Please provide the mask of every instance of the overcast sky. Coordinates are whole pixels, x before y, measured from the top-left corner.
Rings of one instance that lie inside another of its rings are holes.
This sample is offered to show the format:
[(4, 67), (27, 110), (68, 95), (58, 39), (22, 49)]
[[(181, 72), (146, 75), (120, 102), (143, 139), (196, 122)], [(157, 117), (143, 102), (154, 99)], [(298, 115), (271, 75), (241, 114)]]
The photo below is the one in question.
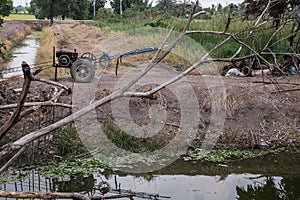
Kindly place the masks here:
[[(204, 7), (208, 7), (212, 5), (213, 4), (221, 3), (224, 7), (225, 6), (231, 3), (240, 3), (244, 1), (242, 0), (200, 0), (201, 5)], [(22, 5), (26, 5), (26, 3), (30, 4), (30, 0), (13, 0), (14, 4), (14, 6)]]

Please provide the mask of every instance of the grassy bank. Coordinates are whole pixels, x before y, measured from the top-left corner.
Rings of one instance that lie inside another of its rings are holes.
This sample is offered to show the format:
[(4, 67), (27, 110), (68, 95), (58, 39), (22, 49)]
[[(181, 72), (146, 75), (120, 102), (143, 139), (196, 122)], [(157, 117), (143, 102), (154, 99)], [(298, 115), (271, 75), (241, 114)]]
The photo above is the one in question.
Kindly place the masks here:
[[(36, 65), (37, 67), (41, 66), (45, 69), (41, 72), (40, 72), (38, 76), (43, 77), (54, 77), (55, 72), (55, 68), (53, 66), (52, 68), (53, 58), (53, 47), (58, 47), (58, 40), (56, 34), (51, 28), (52, 27), (47, 27), (42, 30), (42, 36), (40, 42), (40, 44), (36, 58)], [(69, 75), (69, 69), (59, 68), (58, 69), (58, 76), (67, 75)]]
[(52, 60), (53, 51), (53, 47), (57, 45), (57, 37), (56, 39), (55, 34), (52, 30), (51, 32), (51, 28), (44, 28), (42, 31), (42, 36), (40, 40), (40, 45), (37, 52), (36, 60), (36, 64), (38, 65), (41, 63), (45, 63), (44, 67), (45, 66), (49, 66), (49, 69), (43, 70), (40, 74), (39, 72), (39, 76), (44, 77), (49, 77), (53, 76), (54, 72), (54, 68), (50, 68), (52, 64), (53, 58)]
[[(166, 28), (168, 29), (174, 26), (176, 31), (181, 31), (184, 27), (187, 19), (183, 18), (177, 18), (163, 15), (149, 21), (145, 21), (133, 22), (129, 19), (103, 19), (98, 21), (90, 22), (90, 24), (100, 27), (105, 30), (121, 31), (125, 31), (137, 28), (148, 27), (155, 27)], [(247, 41), (247, 45), (260, 52), (265, 46), (275, 31), (276, 31), (271, 22), (268, 22), (256, 29), (254, 33)], [(227, 21), (227, 16), (223, 15), (216, 15), (210, 20), (194, 20), (190, 26), (190, 30), (199, 30), (224, 31)], [(271, 42), (270, 50), (277, 52), (291, 51), (287, 39), (281, 40), (291, 34), (292, 25), (290, 24), (279, 30), (277, 34)], [(189, 36), (204, 47), (207, 51), (228, 37), (223, 35), (203, 34), (191, 34)], [(239, 38), (245, 38), (255, 23), (255, 21), (250, 21), (232, 20), (232, 21), (227, 32), (234, 33)], [(218, 50), (211, 56), (215, 57), (232, 57), (238, 49), (240, 45), (233, 40), (231, 40)], [(244, 56), (249, 54), (249, 50), (244, 48), (239, 55)], [(273, 60), (272, 56), (266, 56), (266, 59)]]

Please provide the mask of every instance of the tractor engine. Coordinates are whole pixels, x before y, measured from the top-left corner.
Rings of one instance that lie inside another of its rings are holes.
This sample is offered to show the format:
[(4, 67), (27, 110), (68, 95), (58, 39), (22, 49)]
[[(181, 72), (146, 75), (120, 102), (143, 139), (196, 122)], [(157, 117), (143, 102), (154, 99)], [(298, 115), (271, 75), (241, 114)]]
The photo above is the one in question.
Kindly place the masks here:
[(67, 68), (71, 68), (73, 63), (78, 59), (78, 54), (75, 49), (74, 52), (68, 51), (63, 51), (61, 50), (56, 52), (56, 56), (58, 59), (58, 63), (59, 67)]

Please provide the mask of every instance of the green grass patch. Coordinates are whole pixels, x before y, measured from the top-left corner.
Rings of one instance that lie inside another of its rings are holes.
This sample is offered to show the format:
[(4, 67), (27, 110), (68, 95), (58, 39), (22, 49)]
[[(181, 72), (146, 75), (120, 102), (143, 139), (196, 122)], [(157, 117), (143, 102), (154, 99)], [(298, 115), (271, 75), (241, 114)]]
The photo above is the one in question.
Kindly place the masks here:
[(182, 157), (185, 161), (197, 161), (201, 160), (211, 162), (221, 163), (225, 163), (229, 161), (253, 158), (261, 155), (261, 152), (257, 152), (250, 150), (212, 150), (208, 152), (205, 151), (199, 148), (195, 148), (197, 149), (187, 151), (187, 154)]
[(131, 63), (125, 62), (121, 64), (124, 66), (129, 67), (136, 68), (137, 66)]
[(67, 160), (60, 162), (55, 162), (49, 163), (46, 165), (40, 167), (36, 170), (40, 171), (43, 176), (47, 178), (62, 177), (66, 175), (79, 175), (77, 174), (83, 175), (87, 175), (95, 173), (93, 172), (98, 172), (104, 170), (106, 167), (102, 162), (95, 158), (76, 158), (78, 159)]
[(28, 36), (36, 38), (41, 38), (42, 36), (42, 32), (40, 31), (35, 31), (33, 32)]
[(152, 152), (159, 149), (163, 146), (163, 142), (161, 139), (155, 138), (137, 138), (131, 135), (130, 135), (123, 131), (119, 129), (112, 118), (108, 117), (105, 118), (105, 123), (103, 131), (107, 136), (109, 140), (120, 148), (129, 151), (136, 153), (147, 152)]
[(5, 20), (36, 20), (36, 17), (33, 15), (21, 13), (19, 14), (11, 14), (8, 16), (2, 18)]
[(56, 138), (55, 139), (56, 152), (60, 154), (62, 156), (73, 156), (81, 154), (87, 152), (85, 147), (82, 143), (76, 129), (77, 128), (72, 125), (68, 125), (64, 127), (61, 134)]

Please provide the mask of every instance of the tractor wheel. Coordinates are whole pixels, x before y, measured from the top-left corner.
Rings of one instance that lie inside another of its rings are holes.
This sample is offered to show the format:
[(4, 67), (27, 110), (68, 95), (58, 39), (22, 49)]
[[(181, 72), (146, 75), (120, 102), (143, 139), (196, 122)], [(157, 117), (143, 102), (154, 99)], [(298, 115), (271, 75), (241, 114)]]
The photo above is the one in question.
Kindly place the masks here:
[(75, 61), (72, 66), (70, 71), (71, 75), (75, 82), (85, 83), (92, 82), (90, 81), (94, 78), (95, 72), (95, 66), (89, 61), (85, 59), (82, 59)]

